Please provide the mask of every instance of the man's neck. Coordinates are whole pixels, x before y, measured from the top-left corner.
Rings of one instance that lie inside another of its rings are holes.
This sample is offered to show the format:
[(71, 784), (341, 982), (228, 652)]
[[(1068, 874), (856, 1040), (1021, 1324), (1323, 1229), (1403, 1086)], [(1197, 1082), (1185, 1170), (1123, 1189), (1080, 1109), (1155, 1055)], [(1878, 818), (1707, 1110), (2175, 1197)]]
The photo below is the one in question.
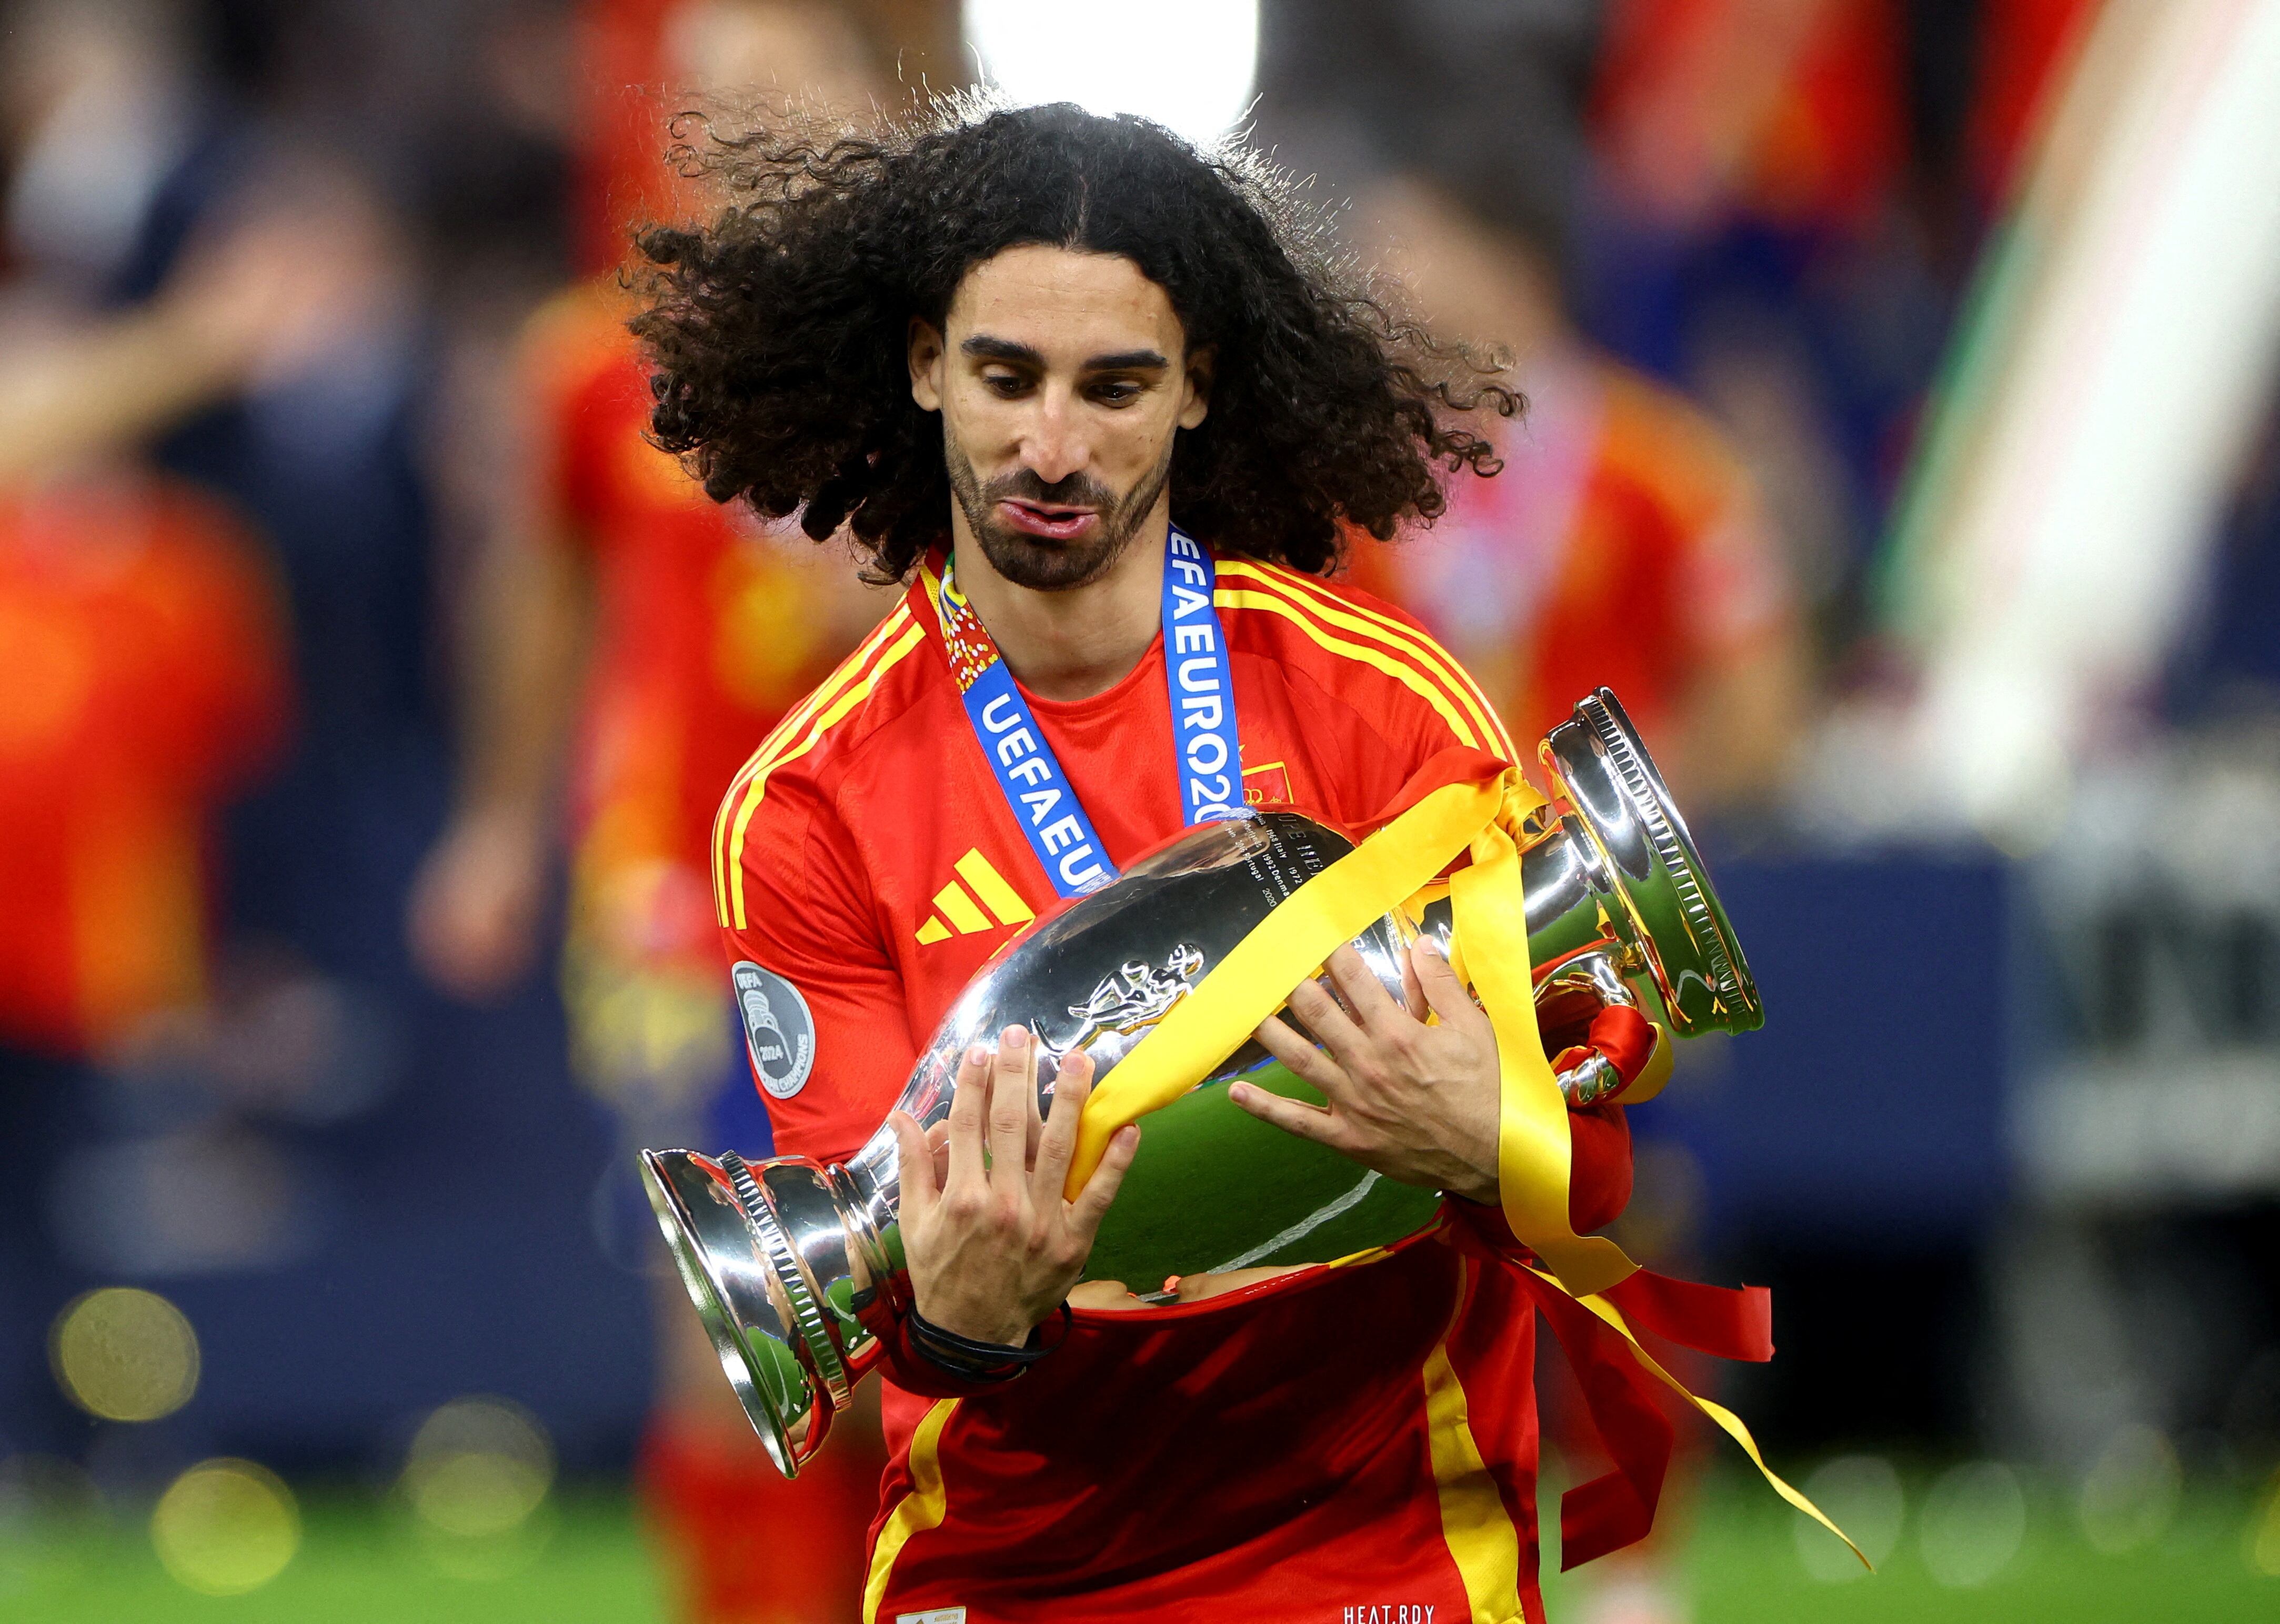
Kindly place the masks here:
[(1159, 633), (1168, 497), (1144, 520), (1106, 574), (1083, 586), (1053, 592), (1020, 587), (997, 573), (967, 528), (962, 512), (953, 511), (953, 556), (958, 585), (994, 641), (1011, 672), (1033, 696), (1062, 702), (1090, 697), (1114, 686), (1135, 668)]

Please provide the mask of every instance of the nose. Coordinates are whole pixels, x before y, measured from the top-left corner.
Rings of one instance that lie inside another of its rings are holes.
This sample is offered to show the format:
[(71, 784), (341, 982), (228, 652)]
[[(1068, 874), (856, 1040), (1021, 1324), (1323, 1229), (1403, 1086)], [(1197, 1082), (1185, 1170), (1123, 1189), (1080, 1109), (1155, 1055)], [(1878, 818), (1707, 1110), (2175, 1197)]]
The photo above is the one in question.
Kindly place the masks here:
[(1090, 458), (1090, 438), (1077, 414), (1072, 392), (1063, 389), (1049, 389), (1039, 393), (1033, 419), (1027, 427), (1020, 448), (1021, 463), (1047, 485), (1055, 484), (1086, 466)]

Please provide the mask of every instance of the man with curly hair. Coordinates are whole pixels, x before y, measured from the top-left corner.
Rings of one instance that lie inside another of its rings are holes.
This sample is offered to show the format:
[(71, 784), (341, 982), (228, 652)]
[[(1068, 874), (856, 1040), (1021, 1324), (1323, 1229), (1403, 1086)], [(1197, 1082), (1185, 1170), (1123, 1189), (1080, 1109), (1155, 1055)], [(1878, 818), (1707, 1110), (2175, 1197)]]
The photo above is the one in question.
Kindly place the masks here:
[[(731, 786), (715, 826), (715, 895), (738, 988), (763, 992), (773, 1020), (747, 1035), (782, 1151), (840, 1158), (861, 1144), (895, 1102), (920, 1047), (982, 963), (1054, 898), (1081, 893), (1188, 824), (1268, 802), (1367, 827), (1466, 762), (1519, 758), (1472, 681), (1405, 615), (1329, 581), (1344, 524), (1382, 537), (1443, 511), (1439, 476), (1495, 473), (1487, 445), (1450, 415), (1520, 404), (1460, 350), (1437, 344), (1348, 283), (1312, 219), (1250, 159), (1202, 155), (1147, 122), (1056, 107), (961, 116), (882, 140), (712, 139), (683, 157), (729, 185), (736, 200), (709, 228), (649, 231), (650, 308), (635, 322), (657, 369), (652, 429), (722, 499), (799, 521), (820, 542), (845, 528), (874, 575), (909, 583), (900, 607), (765, 742)], [(1017, 1026), (966, 1056), (950, 1120), (929, 1143), (901, 1118), (904, 1242), (915, 1305), (890, 1355), (889, 1444), (864, 1619), (1075, 1621), (1161, 1616), (1398, 1621), (1537, 1619), (1532, 1309), (1497, 1210), (1498, 1067), (1493, 1033), (1443, 960), (1422, 950), (1405, 1008), (1344, 949), (1330, 966), (1345, 1006), (1310, 982), (1290, 999), (1323, 1050), (1270, 1020), (1261, 1039), (1327, 1098), (1319, 1109), (1236, 1085), (1238, 1104), (1388, 1176), (1447, 1193), (1451, 1221), (1429, 1235), (1343, 1266), (1151, 1281), (1075, 1283), (1140, 1130), (1125, 1128), (1075, 1202), (1061, 1194), (1090, 1069), (1071, 1055), (1040, 1123), (1034, 1036)], [(1573, 1226), (1603, 1226), (1629, 1196), (1629, 1150), (1619, 1105), (1574, 1111)]]

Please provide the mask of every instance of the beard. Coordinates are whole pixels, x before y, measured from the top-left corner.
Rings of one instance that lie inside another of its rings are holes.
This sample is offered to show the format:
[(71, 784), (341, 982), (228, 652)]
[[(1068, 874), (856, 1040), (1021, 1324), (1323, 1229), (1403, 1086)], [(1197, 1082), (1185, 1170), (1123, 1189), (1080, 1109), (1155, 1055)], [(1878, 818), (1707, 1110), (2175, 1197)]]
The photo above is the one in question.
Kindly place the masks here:
[[(982, 485), (962, 446), (944, 425), (945, 465), (952, 492), (985, 558), (998, 573), (1015, 585), (1038, 591), (1069, 590), (1102, 578), (1117, 562), (1167, 485), (1173, 449), (1168, 443), (1159, 465), (1121, 497), (1105, 485), (1079, 472), (1050, 484), (1024, 466)], [(997, 504), (1012, 498), (1041, 504), (1090, 507), (1097, 513), (1090, 535), (1062, 543), (1005, 527), (996, 519)]]

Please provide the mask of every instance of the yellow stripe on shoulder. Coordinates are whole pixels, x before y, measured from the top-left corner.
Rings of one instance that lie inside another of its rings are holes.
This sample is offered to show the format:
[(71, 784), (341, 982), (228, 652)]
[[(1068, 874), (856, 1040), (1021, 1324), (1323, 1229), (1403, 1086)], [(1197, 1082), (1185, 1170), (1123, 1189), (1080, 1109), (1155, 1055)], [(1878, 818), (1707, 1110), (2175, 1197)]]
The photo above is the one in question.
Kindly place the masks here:
[(1392, 617), (1334, 594), (1318, 579), (1261, 561), (1231, 558), (1219, 561), (1220, 573), (1236, 574), (1277, 587), (1336, 626), (1375, 639), (1421, 663), (1428, 673), (1447, 689), (1494, 749), (1501, 748), (1506, 760), (1523, 766), (1495, 709), (1461, 664), (1430, 635)]
[(899, 602), (864, 637), (846, 658), (781, 720), (745, 764), (743, 774), (760, 769), (797, 731), (829, 704), (850, 684), (859, 679), (879, 648), (897, 636), (912, 622), (908, 604)]
[(729, 922), (724, 858), (734, 808), (742, 809), (755, 775), (765, 774), (775, 756), (796, 733), (859, 677), (877, 649), (910, 622), (908, 605), (899, 601), (821, 682), (787, 712), (734, 775), (716, 812), (712, 837), (712, 874), (717, 919), (724, 927)]
[(1422, 657), (1454, 687), (1460, 689), (1495, 735), (1503, 735), (1505, 731), (1495, 708), (1462, 662), (1425, 629), (1360, 602), (1338, 596), (1321, 579), (1291, 570), (1288, 566), (1262, 563), (1258, 566), (1289, 589), (1334, 605), (1379, 628), (1381, 635)]
[(776, 766), (813, 747), (825, 731), (870, 692), (878, 674), (903, 656), (923, 635), (912, 621), (906, 605), (899, 604), (837, 669), (781, 723), (732, 782), (718, 820), (721, 835), (714, 846), (716, 904), (721, 925), (744, 925), (740, 865), (746, 829), (764, 795), (767, 776)]
[(1382, 638), (1421, 659), (1454, 693), (1488, 736), (1504, 745), (1507, 759), (1518, 764), (1521, 758), (1512, 753), (1513, 743), (1492, 704), (1460, 661), (1428, 633), (1394, 617), (1334, 594), (1320, 581), (1277, 565), (1256, 566), (1292, 594), (1321, 606), (1325, 614), (1356, 617)]
[(861, 1624), (875, 1624), (894, 1563), (905, 1544), (915, 1534), (939, 1527), (946, 1513), (946, 1493), (941, 1474), (939, 1455), (941, 1435), (960, 1401), (944, 1398), (936, 1402), (921, 1420), (912, 1438), (908, 1459), (913, 1487), (897, 1504), (878, 1535), (867, 1576)]
[(1472, 723), (1440, 684), (1429, 679), (1412, 663), (1383, 649), (1337, 638), (1313, 622), (1307, 612), (1285, 596), (1272, 591), (1220, 587), (1214, 594), (1215, 606), (1263, 610), (1287, 619), (1313, 642), (1329, 651), (1373, 666), (1409, 688), (1439, 713), (1460, 743), (1475, 748), (1483, 748)]
[(843, 689), (801, 732), (798, 737), (758, 768), (739, 799), (737, 812), (732, 819), (725, 857), (730, 920), (740, 930), (747, 925), (742, 866), (746, 835), (753, 815), (763, 798), (769, 774), (813, 750), (827, 732), (869, 697), (881, 679), (923, 641), (923, 630), (914, 624), (908, 624), (859, 681)]

